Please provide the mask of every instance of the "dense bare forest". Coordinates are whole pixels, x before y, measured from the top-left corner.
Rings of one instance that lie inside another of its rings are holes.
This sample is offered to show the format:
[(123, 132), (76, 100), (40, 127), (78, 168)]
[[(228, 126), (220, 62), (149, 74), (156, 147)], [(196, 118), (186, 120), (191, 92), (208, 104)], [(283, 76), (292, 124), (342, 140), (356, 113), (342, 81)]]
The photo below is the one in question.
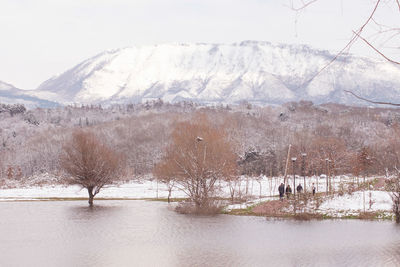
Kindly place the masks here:
[(0, 178), (5, 179), (26, 179), (33, 175), (44, 173), (49, 173), (57, 177), (60, 172), (60, 155), (63, 146), (76, 128), (89, 129), (118, 153), (123, 154), (126, 179), (137, 179), (151, 173), (164, 154), (166, 148), (171, 141), (171, 134), (179, 122), (194, 120), (199, 112), (205, 114), (211, 123), (224, 129), (234, 147), (241, 174), (275, 176), (284, 174), (288, 148), (291, 143), (291, 155), (304, 160), (303, 164), (297, 164), (296, 169), (308, 175), (328, 173), (334, 174), (375, 175), (387, 175), (395, 171), (400, 162), (400, 110), (392, 108), (354, 107), (332, 104), (315, 105), (305, 101), (289, 103), (279, 106), (260, 107), (245, 103), (235, 106), (222, 105), (218, 106), (203, 106), (189, 102), (170, 104), (159, 100), (142, 104), (115, 105), (105, 108), (98, 106), (70, 106), (51, 109), (41, 109), (27, 110), (21, 105), (0, 105)]

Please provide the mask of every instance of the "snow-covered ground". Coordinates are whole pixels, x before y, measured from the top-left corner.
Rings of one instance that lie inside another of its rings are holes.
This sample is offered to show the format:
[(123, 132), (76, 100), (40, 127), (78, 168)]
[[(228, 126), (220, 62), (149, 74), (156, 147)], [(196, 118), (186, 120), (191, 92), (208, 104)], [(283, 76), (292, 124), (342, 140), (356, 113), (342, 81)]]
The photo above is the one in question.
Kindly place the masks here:
[(357, 215), (360, 211), (371, 212), (376, 212), (380, 211), (385, 212), (391, 212), (392, 208), (392, 201), (390, 196), (388, 192), (382, 191), (357, 191), (350, 195), (347, 194), (342, 196), (338, 196), (328, 199), (321, 204), (317, 211), (319, 213), (327, 214), (328, 215), (338, 217), (350, 215)]
[[(365, 209), (366, 212), (381, 212), (388, 215), (391, 211), (392, 203), (389, 193), (384, 191), (379, 191), (367, 190), (365, 193), (365, 207), (364, 204), (364, 196), (362, 191), (358, 191), (351, 194), (345, 193), (341, 196), (337, 195), (328, 197), (317, 207), (315, 207), (315, 201), (310, 201), (307, 209), (313, 209), (315, 212), (332, 216), (338, 217), (358, 214)], [(36, 177), (23, 185), (13, 184), (7, 188), (0, 189), (0, 201), (33, 200), (38, 200), (60, 198), (87, 198), (88, 194), (86, 190), (78, 186), (73, 186), (59, 185), (55, 184), (56, 179), (46, 176), (42, 177)], [(242, 177), (235, 190), (235, 197), (240, 196), (248, 201), (238, 204), (228, 205), (225, 210), (240, 209), (245, 209), (250, 206), (253, 206), (262, 202), (278, 199), (277, 194), (277, 188), (284, 178), (280, 177), (269, 178), (264, 176), (257, 179), (246, 177)], [(166, 185), (155, 180), (144, 179), (140, 181), (132, 181), (103, 188), (95, 198), (110, 199), (117, 198), (132, 199), (155, 198), (166, 198), (168, 195), (168, 189)], [(326, 188), (326, 178), (312, 177), (306, 177), (306, 187), (309, 192), (311, 184), (314, 183), (318, 192), (325, 192)], [(332, 179), (332, 186), (337, 190), (341, 187), (347, 188), (350, 182), (355, 182), (352, 177), (343, 176)], [(230, 194), (229, 186), (224, 181), (216, 185), (220, 188), (222, 196), (229, 198)], [(187, 197), (184, 192), (177, 187), (172, 190), (171, 198), (183, 198)], [(40, 183), (41, 179), (51, 180), (54, 185), (34, 185)], [(303, 178), (296, 177), (296, 185), (300, 182), (303, 186), (304, 181)], [(293, 181), (291, 177), (288, 182), (293, 186)], [(373, 177), (366, 180), (372, 181)]]
[[(354, 215), (358, 215), (362, 212), (378, 212), (384, 216), (392, 216), (392, 202), (389, 192), (375, 190), (370, 186), (371, 190), (361, 191), (357, 191), (349, 194), (349, 186), (354, 183), (354, 186), (364, 181), (360, 178), (357, 182), (357, 179), (349, 176), (339, 176), (331, 179), (332, 189), (333, 187), (337, 193), (341, 188), (344, 192), (341, 196), (337, 194), (326, 197), (319, 198), (320, 204), (317, 206), (315, 198), (310, 200), (305, 210), (334, 217), (341, 217)], [(247, 202), (238, 204), (229, 205), (225, 207), (226, 212), (236, 209), (245, 209), (263, 202), (279, 199), (276, 195), (277, 186), (283, 180), (278, 178), (276, 185), (274, 180), (264, 178), (261, 183), (263, 189), (262, 192), (267, 193), (261, 197), (254, 193)], [(310, 186), (313, 182), (318, 192), (326, 193), (326, 176), (322, 178), (318, 177), (306, 177), (306, 188), (309, 193), (311, 190)], [(260, 182), (254, 182), (251, 192), (257, 192), (260, 188)], [(304, 186), (303, 178), (296, 177), (296, 186), (300, 182)], [(366, 178), (366, 182), (373, 182), (374, 177)], [(293, 178), (288, 181), (293, 186)], [(269, 192), (273, 192), (274, 196), (270, 196)]]
[[(322, 203), (318, 206), (316, 206), (316, 200), (312, 198), (304, 209), (305, 212), (321, 214), (337, 218), (339, 217), (352, 216), (356, 216), (363, 212), (379, 212), (382, 217), (392, 216), (392, 201), (388, 192), (384, 191), (359, 191), (349, 194), (329, 196), (324, 199), (319, 198)], [(268, 197), (264, 198), (252, 199), (244, 203), (229, 205), (225, 207), (224, 211), (231, 211), (237, 209), (246, 209), (249, 207), (254, 206), (263, 202), (280, 199), (277, 197)], [(285, 209), (285, 211), (291, 213), (294, 208), (290, 207)], [(364, 200), (364, 193), (365, 195), (365, 203)]]
[[(22, 199), (26, 198), (30, 199), (37, 198), (78, 198), (87, 197), (87, 192), (79, 186), (72, 186), (58, 185), (58, 179), (48, 174), (32, 177), (28, 179), (23, 183), (17, 180), (7, 182), (6, 186), (0, 189), (0, 199)], [(157, 198), (166, 198), (168, 195), (168, 190), (166, 185), (158, 182), (150, 176), (145, 179), (139, 180), (106, 187), (101, 190), (97, 197), (104, 198)], [(235, 193), (235, 197), (240, 196), (252, 199), (270, 197), (276, 196), (279, 184), (284, 181), (282, 177), (276, 177), (270, 178), (263, 176), (256, 178), (242, 176), (236, 186)], [(311, 183), (315, 183), (318, 192), (325, 192), (326, 188), (326, 178), (306, 177), (306, 189), (310, 190)], [(226, 197), (230, 196), (229, 186), (224, 181), (216, 185), (221, 189), (222, 196)], [(178, 187), (174, 187), (171, 197), (176, 198), (188, 197)], [(337, 189), (340, 181), (349, 181), (349, 177), (337, 177), (332, 180), (332, 185)], [(296, 185), (301, 183), (304, 188), (303, 177), (296, 177)], [(288, 182), (293, 188), (293, 177), (288, 177)]]
[[(78, 186), (50, 185), (43, 186), (29, 186), (21, 188), (6, 188), (0, 190), (0, 201), (21, 200), (26, 200), (60, 198), (87, 198), (88, 194), (86, 190)], [(144, 181), (142, 182), (130, 182), (119, 185), (106, 187), (102, 189), (96, 197), (99, 198), (125, 198), (129, 199), (150, 198), (166, 198), (168, 195), (167, 187), (163, 184), (155, 181)], [(186, 197), (182, 191), (178, 190), (174, 190), (172, 197)]]

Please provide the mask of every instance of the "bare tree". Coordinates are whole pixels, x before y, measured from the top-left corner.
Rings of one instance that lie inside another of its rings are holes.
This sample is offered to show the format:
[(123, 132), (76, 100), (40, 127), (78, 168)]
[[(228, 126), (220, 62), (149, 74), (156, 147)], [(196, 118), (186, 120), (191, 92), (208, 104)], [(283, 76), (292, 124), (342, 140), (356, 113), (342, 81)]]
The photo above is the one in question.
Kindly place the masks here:
[(216, 182), (219, 180), (225, 180), (232, 179), (236, 174), (236, 157), (232, 145), (227, 138), (223, 130), (219, 127), (213, 126), (207, 118), (203, 115), (196, 115), (192, 122), (186, 122), (176, 123), (172, 135), (172, 143), (167, 149), (163, 160), (159, 163), (163, 172), (158, 171), (154, 174), (163, 180), (167, 177), (174, 179), (195, 205), (197, 211), (204, 211), (210, 207), (212, 198), (216, 195)]
[(98, 139), (92, 132), (80, 130), (77, 130), (72, 133), (72, 137), (64, 145), (60, 160), (62, 169), (68, 174), (67, 183), (72, 184), (79, 185), (87, 189), (89, 196), (89, 205), (92, 206), (94, 197), (96, 196), (105, 185), (111, 184), (119, 178), (121, 157), (115, 153), (112, 149)]
[(332, 173), (334, 177), (342, 168), (343, 170), (347, 160), (346, 146), (343, 141), (338, 138), (332, 137), (319, 137), (315, 138), (309, 153), (309, 158), (311, 162), (315, 162), (319, 167), (322, 172), (326, 172), (327, 177), (326, 184), (327, 188), (327, 192), (332, 191), (331, 176)]
[(226, 178), (227, 186), (228, 184), (230, 195), (231, 201), (233, 204), (235, 200), (235, 196), (238, 194), (236, 193), (240, 194), (240, 187), (241, 179), (237, 177), (233, 176), (227, 179)]
[(395, 215), (396, 219), (396, 223), (400, 223), (400, 173), (396, 176), (398, 177), (395, 177), (386, 181), (386, 187), (387, 189), (390, 193), (393, 203), (393, 211)]
[(170, 168), (173, 166), (166, 164), (168, 163), (159, 163), (161, 164), (157, 164), (154, 168), (153, 173), (157, 178), (159, 180), (167, 186), (168, 191), (168, 195), (167, 199), (169, 204), (173, 188), (175, 187), (175, 181), (174, 177), (172, 173), (173, 170)]

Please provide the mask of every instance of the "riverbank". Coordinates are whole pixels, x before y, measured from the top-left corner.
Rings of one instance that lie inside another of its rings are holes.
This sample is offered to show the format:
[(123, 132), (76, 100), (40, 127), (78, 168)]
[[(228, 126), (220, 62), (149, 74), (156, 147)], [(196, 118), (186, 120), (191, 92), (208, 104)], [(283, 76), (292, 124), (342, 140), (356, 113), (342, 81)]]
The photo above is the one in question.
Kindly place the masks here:
[[(245, 177), (237, 186), (235, 198), (238, 203), (230, 204), (230, 194), (229, 187), (223, 183), (219, 184), (221, 198), (227, 203), (222, 212), (225, 214), (259, 216), (279, 218), (318, 219), (346, 219), (393, 219), (392, 203), (389, 193), (383, 189), (384, 179), (369, 178), (371, 186), (369, 191), (363, 187), (360, 191), (347, 190), (353, 178), (335, 177), (336, 186), (336, 194), (327, 194), (320, 191), (324, 190), (325, 180), (319, 179), (312, 182), (317, 182), (320, 190), (315, 197), (308, 195), (302, 195), (295, 203), (294, 199), (281, 201), (273, 194), (273, 190), (280, 181), (279, 177), (274, 179), (263, 177), (256, 179)], [(0, 190), (0, 201), (64, 201), (68, 200), (87, 201), (87, 191), (78, 186), (62, 185), (56, 179), (43, 176), (28, 180), (23, 183), (19, 181), (13, 181), (2, 186)], [(166, 185), (150, 179), (143, 179), (117, 184), (103, 188), (95, 198), (95, 201), (104, 200), (147, 200), (166, 201), (169, 193)], [(185, 193), (176, 186), (171, 192), (171, 201), (179, 201), (187, 199)]]
[[(364, 212), (363, 192), (358, 191), (350, 195), (331, 195), (326, 197), (322, 194), (319, 194), (314, 198), (307, 200), (305, 204), (301, 198), (296, 201), (296, 210), (294, 213), (294, 206), (295, 202), (293, 199), (280, 201), (277, 196), (258, 198), (253, 197), (248, 200), (241, 203), (226, 205), (221, 213), (233, 215), (261, 216), (275, 218), (292, 218), (301, 220), (318, 219), (365, 219), (390, 220), (395, 219), (391, 210), (391, 201), (389, 193), (384, 191), (370, 191), (365, 192), (366, 200)], [(0, 201), (87, 201), (87, 192), (79, 187), (75, 186), (52, 185), (48, 186), (0, 189)], [(158, 198), (157, 195), (157, 185), (149, 181), (142, 183), (132, 182), (113, 187), (105, 188), (94, 201), (117, 200), (137, 200), (160, 201), (167, 201), (168, 192), (162, 186), (158, 185)], [(174, 192), (174, 196), (170, 202), (178, 202), (187, 199), (186, 195)], [(225, 199), (228, 204), (229, 199)]]
[(361, 219), (394, 220), (394, 215), (392, 212), (392, 203), (389, 193), (385, 191), (374, 191), (356, 191), (351, 194), (341, 195), (329, 195), (319, 194), (315, 196), (301, 196), (295, 199), (293, 198), (289, 200), (285, 199), (281, 200), (275, 199), (268, 200), (258, 204), (245, 203), (241, 204), (229, 205), (224, 210), (226, 214), (239, 215), (261, 216), (277, 218), (293, 218), (302, 220), (315, 219)]

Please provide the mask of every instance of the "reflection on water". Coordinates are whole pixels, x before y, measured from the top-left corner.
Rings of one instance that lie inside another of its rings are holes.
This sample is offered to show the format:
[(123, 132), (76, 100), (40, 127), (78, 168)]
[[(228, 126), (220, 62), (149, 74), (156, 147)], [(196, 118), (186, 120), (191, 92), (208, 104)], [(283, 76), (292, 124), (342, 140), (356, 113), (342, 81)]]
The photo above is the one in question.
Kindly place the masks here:
[(261, 217), (241, 217), (222, 215), (211, 217), (201, 217), (181, 215), (171, 211), (166, 203), (138, 201), (97, 201), (92, 209), (83, 202), (72, 201), (70, 202), (16, 202), (0, 203), (0, 266), (236, 266), (400, 266), (400, 227), (391, 222), (345, 221), (318, 221), (304, 222), (267, 220)]

